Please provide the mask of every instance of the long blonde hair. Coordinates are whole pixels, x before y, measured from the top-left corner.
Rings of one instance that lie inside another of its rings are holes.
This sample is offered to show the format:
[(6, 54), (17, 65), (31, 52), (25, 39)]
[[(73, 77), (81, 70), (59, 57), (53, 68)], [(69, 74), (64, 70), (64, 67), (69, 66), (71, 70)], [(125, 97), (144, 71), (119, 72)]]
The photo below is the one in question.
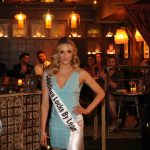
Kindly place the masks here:
[(71, 65), (72, 65), (74, 70), (78, 70), (80, 65), (80, 63), (79, 59), (77, 55), (77, 48), (73, 41), (65, 37), (64, 37), (60, 39), (57, 44), (53, 55), (52, 54), (52, 59), (50, 60), (52, 60), (51, 64), (49, 68), (49, 72), (50, 74), (54, 74), (58, 72), (59, 68), (59, 63), (60, 65), (59, 61), (60, 61), (58, 53), (60, 50), (61, 45), (63, 44), (67, 44), (72, 46), (72, 52), (73, 56), (71, 61)]

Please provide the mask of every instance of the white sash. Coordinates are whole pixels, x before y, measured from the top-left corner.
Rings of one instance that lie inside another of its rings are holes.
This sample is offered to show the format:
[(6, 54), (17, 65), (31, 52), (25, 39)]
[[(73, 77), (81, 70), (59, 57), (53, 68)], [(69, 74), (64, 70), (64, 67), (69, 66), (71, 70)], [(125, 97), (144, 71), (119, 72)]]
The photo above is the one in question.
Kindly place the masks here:
[(78, 115), (76, 120), (72, 117), (71, 113), (70, 113), (65, 105), (61, 99), (57, 94), (55, 90), (52, 87), (51, 78), (50, 76), (46, 76), (47, 80), (47, 84), (49, 91), (49, 95), (58, 114), (61, 119), (64, 123), (70, 130), (70, 134), (68, 146), (67, 150), (84, 150), (83, 141), (83, 119), (82, 115)]

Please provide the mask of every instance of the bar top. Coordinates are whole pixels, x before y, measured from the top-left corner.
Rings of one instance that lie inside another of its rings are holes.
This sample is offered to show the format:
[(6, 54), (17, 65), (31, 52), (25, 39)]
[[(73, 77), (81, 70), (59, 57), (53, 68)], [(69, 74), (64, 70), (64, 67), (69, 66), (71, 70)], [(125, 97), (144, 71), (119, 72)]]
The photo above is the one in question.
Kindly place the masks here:
[(14, 96), (25, 95), (29, 95), (40, 94), (38, 95), (42, 94), (42, 91), (39, 90), (35, 92), (21, 92), (15, 93), (11, 93), (7, 94), (9, 93), (5, 94), (0, 94), (0, 98), (3, 97), (9, 97)]

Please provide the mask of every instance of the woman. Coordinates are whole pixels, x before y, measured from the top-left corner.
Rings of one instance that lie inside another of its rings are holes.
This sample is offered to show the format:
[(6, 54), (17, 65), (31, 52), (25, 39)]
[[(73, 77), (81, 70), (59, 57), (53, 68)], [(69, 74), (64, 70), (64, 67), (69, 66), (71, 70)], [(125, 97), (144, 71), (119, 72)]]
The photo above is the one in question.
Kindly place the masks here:
[(95, 65), (94, 67), (95, 63), (95, 60), (93, 55), (88, 55), (87, 60), (87, 66), (84, 67), (85, 70), (89, 73), (91, 73), (89, 74), (93, 77), (95, 77)]
[[(70, 40), (66, 38), (61, 38), (56, 47), (56, 51), (52, 57), (52, 63), (49, 68), (44, 72), (42, 86), (43, 91), (43, 95), (41, 107), (41, 136), (40, 141), (42, 146), (47, 146), (47, 140), (46, 125), (47, 117), (49, 120), (49, 131), (51, 145), (53, 150), (67, 149), (68, 150), (83, 150), (83, 121), (82, 114), (84, 115), (88, 114), (101, 102), (104, 97), (104, 92), (101, 88), (85, 70), (79, 68), (79, 61), (77, 55), (77, 49), (74, 43)], [(93, 90), (97, 94), (93, 101), (87, 108), (83, 108), (79, 103), (79, 97), (81, 88), (83, 83), (88, 84)], [(49, 100), (49, 93), (53, 103), (51, 111), (51, 115), (50, 120), (48, 117), (48, 113), (50, 105)], [(64, 119), (68, 117), (68, 114), (70, 114), (72, 118), (73, 122), (67, 123), (70, 121)], [(59, 98), (56, 103), (54, 96), (57, 95), (56, 98), (60, 97)], [(64, 111), (66, 106), (66, 113)], [(51, 85), (49, 86), (50, 81)], [(55, 105), (57, 102), (57, 106)]]

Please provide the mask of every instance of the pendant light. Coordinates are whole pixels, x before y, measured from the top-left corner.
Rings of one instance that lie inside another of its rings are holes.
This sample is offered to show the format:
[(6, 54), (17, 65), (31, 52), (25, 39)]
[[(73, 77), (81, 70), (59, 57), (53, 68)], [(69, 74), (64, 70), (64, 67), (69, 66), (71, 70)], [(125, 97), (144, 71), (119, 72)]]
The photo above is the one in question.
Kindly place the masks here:
[(47, 29), (51, 29), (52, 25), (52, 21), (54, 17), (49, 11), (48, 9), (48, 12), (43, 16), (45, 20), (45, 28)]
[(15, 18), (18, 22), (18, 27), (19, 29), (23, 29), (24, 27), (24, 22), (26, 18), (26, 15), (21, 12), (20, 13), (15, 15)]
[(117, 29), (114, 40), (115, 40), (115, 44), (123, 44), (128, 43), (128, 41), (129, 39), (127, 34), (125, 28), (122, 27), (122, 28)]
[(139, 42), (145, 41), (144, 40), (139, 31), (136, 29), (135, 36), (136, 41)]
[(80, 23), (80, 15), (74, 12), (74, 11), (69, 15), (68, 20), (68, 25), (71, 27), (69, 28), (76, 29), (77, 27)]

